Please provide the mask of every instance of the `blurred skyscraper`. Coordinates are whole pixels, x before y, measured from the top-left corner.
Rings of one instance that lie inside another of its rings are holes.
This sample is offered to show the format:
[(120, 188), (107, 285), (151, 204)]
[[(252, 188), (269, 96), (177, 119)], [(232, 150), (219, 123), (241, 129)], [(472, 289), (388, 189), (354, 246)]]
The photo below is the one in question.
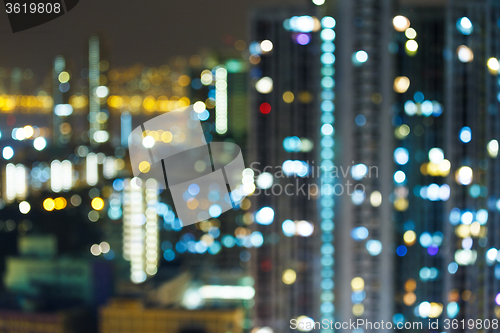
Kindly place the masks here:
[[(447, 144), (445, 152), (451, 163), (451, 173), (448, 178), (451, 194), (447, 207), (449, 215), (445, 225), (445, 236), (447, 249), (445, 287), (446, 294), (442, 296), (447, 302), (447, 317), (462, 320), (482, 320), (484, 329), (489, 332), (493, 331), (491, 324), (493, 319), (500, 317), (500, 271), (498, 251), (500, 247), (500, 227), (499, 222), (500, 200), (500, 164), (498, 158), (498, 142), (500, 130), (500, 81), (498, 81), (500, 49), (500, 2), (484, 0), (482, 1), (454, 1), (448, 3), (446, 15), (446, 95), (445, 108), (448, 112), (446, 119), (446, 134)], [(463, 331), (459, 328), (453, 331)]]
[[(264, 245), (253, 252), (253, 275), (255, 279), (255, 326), (260, 327), (270, 326), (276, 333), (288, 331), (291, 319), (296, 319), (303, 324), (311, 318), (320, 319), (321, 265), (319, 255), (322, 241), (318, 210), (319, 187), (319, 163), (317, 158), (320, 150), (319, 118), (320, 70), (320, 38), (321, 22), (307, 9), (275, 9), (258, 10), (253, 14), (251, 24), (250, 62), (254, 65), (249, 78), (255, 86), (250, 89), (252, 119), (250, 129), (251, 168), (255, 171), (257, 189), (252, 201), (256, 229), (264, 235)], [(333, 248), (331, 232), (324, 239), (329, 247), (325, 251), (331, 255), (327, 263), (331, 268)], [(327, 271), (328, 279), (321, 288), (331, 292), (333, 271)], [(324, 310), (328, 313), (333, 312), (333, 305), (329, 302), (330, 308)], [(327, 34), (330, 41), (334, 38), (331, 30)], [(326, 135), (331, 137), (332, 132), (329, 128)], [(328, 89), (334, 84), (330, 78)], [(334, 21), (327, 23), (334, 26)]]
[(445, 10), (444, 3), (435, 2), (431, 6), (414, 2), (400, 5), (392, 23), (394, 28), (394, 40), (389, 47), (395, 58), (395, 68), (393, 86), (396, 96), (396, 100), (392, 107), (392, 123), (396, 144), (393, 155), (393, 160), (395, 165), (393, 202), (394, 212), (393, 218), (396, 230), (395, 259), (396, 304), (394, 322), (417, 322), (422, 320), (419, 310), (419, 305), (424, 302), (428, 302), (434, 310), (427, 317), (434, 318), (441, 314), (443, 307), (442, 295), (444, 274), (442, 268), (444, 264), (444, 219), (446, 203), (450, 195), (450, 189), (446, 182), (446, 177), (450, 171), (450, 162), (444, 156), (446, 135), (444, 129), (445, 124), (444, 103), (444, 59), (443, 54), (445, 34)]
[[(336, 111), (336, 139), (340, 142), (335, 157), (336, 166), (345, 172), (337, 181), (336, 225), (335, 229), (336, 267), (336, 321), (347, 322), (362, 319), (372, 322), (391, 321), (394, 305), (394, 250), (392, 213), (393, 169), (392, 157), (394, 142), (391, 120), (391, 106), (393, 101), (392, 80), (394, 62), (388, 48), (392, 35), (391, 23), (393, 10), (392, 1), (340, 1), (336, 9), (338, 21), (337, 59), (338, 101)], [(364, 332), (375, 331), (368, 329)]]

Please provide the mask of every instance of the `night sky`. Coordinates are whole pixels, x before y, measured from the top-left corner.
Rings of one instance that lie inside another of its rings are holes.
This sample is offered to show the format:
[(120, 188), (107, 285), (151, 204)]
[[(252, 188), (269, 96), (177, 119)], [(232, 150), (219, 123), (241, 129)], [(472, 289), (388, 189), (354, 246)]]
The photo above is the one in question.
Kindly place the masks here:
[(67, 14), (48, 23), (19, 33), (13, 34), (9, 25), (7, 16), (1, 3), (0, 20), (0, 67), (12, 67), (31, 68), (38, 74), (42, 74), (48, 70), (55, 55), (62, 54), (83, 64), (86, 54), (86, 40), (91, 33), (96, 32), (103, 34), (111, 52), (111, 62), (114, 67), (128, 66), (139, 62), (154, 66), (165, 63), (170, 57), (177, 55), (190, 55), (198, 53), (202, 48), (223, 46), (222, 36), (227, 33), (238, 39), (246, 40), (248, 16), (252, 7), (273, 4), (306, 4), (309, 0), (179, 0), (175, 1), (165, 0), (81, 0), (79, 4)]

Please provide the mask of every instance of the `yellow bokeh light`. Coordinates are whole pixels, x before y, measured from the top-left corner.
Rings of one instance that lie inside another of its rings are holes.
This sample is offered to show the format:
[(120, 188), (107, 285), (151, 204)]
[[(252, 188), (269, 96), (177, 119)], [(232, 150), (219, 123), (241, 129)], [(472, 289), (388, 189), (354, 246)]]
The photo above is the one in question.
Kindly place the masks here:
[[(88, 105), (88, 98), (89, 97), (80, 95), (81, 96), (74, 95), (69, 98), (69, 104), (71, 104), (72, 105), (74, 109), (79, 109), (84, 107)], [(109, 104), (109, 100), (108, 98), (108, 102)]]
[(151, 167), (150, 165), (151, 164), (146, 161), (142, 161), (139, 165), (138, 167), (140, 172), (143, 173), (147, 173), (149, 172)]
[(449, 173), (451, 168), (451, 164), (449, 160), (444, 159), (444, 160), (440, 162), (438, 166), (439, 170), (439, 175), (443, 177), (446, 177)]
[(178, 107), (181, 108), (189, 106), (191, 102), (189, 98), (185, 96), (183, 97), (181, 97), (178, 101)]
[(201, 101), (196, 101), (193, 106), (193, 110), (197, 113), (203, 113), (201, 112), (205, 111), (206, 107), (205, 103)]
[(54, 199), (54, 205), (56, 210), (60, 210), (64, 209), (67, 205), (67, 203), (66, 199), (62, 197), (57, 197), (59, 198)]
[(416, 30), (412, 28), (409, 28), (405, 30), (405, 36), (409, 39), (415, 39), (417, 35)]
[(375, 191), (371, 193), (370, 198), (370, 202), (373, 207), (378, 207), (381, 205), (382, 201), (382, 196), (380, 192), (379, 191)]
[(313, 99), (313, 95), (308, 91), (303, 91), (299, 93), (298, 98), (300, 102), (306, 104), (310, 103)]
[(426, 176), (424, 175), (428, 175), (427, 168), (427, 164), (429, 163), (422, 163), (420, 167), (420, 173), (421, 171), (422, 175)]
[(439, 303), (435, 303), (433, 301), (431, 304), (430, 314), (429, 312), (429, 318), (436, 318), (440, 316), (443, 310), (443, 305)]
[(159, 135), (158, 131), (149, 131), (148, 134), (149, 136), (153, 137), (154, 140), (157, 141), (160, 139), (160, 135)]
[(248, 210), (251, 206), (251, 201), (247, 199), (244, 199), (241, 203), (240, 205), (241, 209), (246, 210)]
[(407, 199), (403, 198), (398, 198), (394, 203), (394, 205), (395, 209), (399, 211), (404, 211), (408, 209), (409, 203)]
[(43, 201), (43, 208), (47, 211), (53, 211), (55, 207), (54, 200), (50, 198), (48, 198)]
[(414, 231), (410, 230), (409, 230), (404, 233), (403, 238), (406, 245), (411, 246), (415, 244), (416, 238), (416, 234)]
[(59, 81), (59, 82), (64, 83), (68, 82), (70, 78), (70, 76), (68, 72), (64, 71), (60, 73), (58, 77)]
[(412, 292), (416, 290), (417, 285), (416, 280), (412, 279), (408, 279), (405, 284), (405, 290), (408, 292)]
[(189, 198), (191, 199), (188, 199), (187, 203), (187, 207), (192, 210), (193, 210), (197, 208), (199, 204), (198, 200), (194, 198)]
[(102, 210), (104, 207), (104, 201), (103, 199), (99, 197), (95, 197), (91, 202), (91, 207), (95, 210)]
[(203, 85), (209, 85), (211, 84), (213, 80), (213, 76), (210, 70), (205, 70), (203, 71), (202, 72), (200, 76), (201, 80), (201, 81)]
[(283, 99), (285, 103), (292, 103), (294, 100), (294, 95), (291, 91), (287, 91), (283, 93)]
[(496, 75), (497, 75), (500, 68), (500, 64), (497, 58), (491, 57), (487, 62), (487, 66), (491, 74)]
[(156, 104), (156, 102), (155, 98), (151, 96), (147, 96), (144, 100), (143, 102), (143, 106), (145, 110), (151, 111), (153, 110)]
[(430, 162), (428, 163), (427, 164), (427, 174), (431, 175), (432, 176), (436, 176), (440, 175), (439, 165), (435, 163)]
[[(321, 22), (317, 17), (313, 16), (314, 25), (313, 28), (313, 32), (316, 32), (320, 30), (321, 28)], [(325, 0), (313, 0), (313, 3), (317, 4), (315, 5), (320, 5), (324, 4)]]
[(364, 313), (364, 305), (362, 304), (355, 304), (352, 309), (353, 315), (358, 316), (358, 317), (363, 315)]
[(113, 108), (119, 108), (123, 105), (123, 101), (122, 97), (114, 95), (112, 96), (110, 96), (107, 101), (109, 106)]
[(122, 159), (116, 159), (115, 162), (115, 168), (118, 170), (123, 170), (125, 166), (125, 161)]
[(467, 238), (471, 236), (471, 229), (469, 225), (466, 225), (462, 224), (457, 227), (456, 226), (455, 233), (456, 235), (461, 238)]
[(353, 291), (362, 291), (364, 288), (365, 283), (363, 278), (359, 277), (354, 277), (351, 282), (351, 286)]
[(395, 136), (399, 139), (403, 139), (410, 134), (410, 129), (408, 125), (404, 124), (395, 129)]
[(173, 137), (172, 133), (170, 131), (167, 131), (163, 132), (161, 136), (161, 140), (165, 143), (168, 143), (172, 141)]
[(400, 77), (395, 78), (393, 87), (395, 92), (400, 93), (405, 93), (408, 89), (410, 85), (410, 81), (408, 77), (404, 76), (400, 76)]
[(296, 280), (296, 273), (295, 271), (291, 269), (288, 269), (284, 271), (282, 275), (282, 281), (286, 284), (293, 284)]
[(413, 55), (417, 52), (418, 48), (418, 43), (414, 40), (408, 40), (405, 45), (406, 51), (407, 54), (411, 56)]
[(155, 75), (153, 75), (150, 80), (151, 80), (151, 83), (156, 86), (160, 85), (163, 81), (163, 77), (161, 75), (157, 74)]
[(178, 80), (179, 85), (185, 87), (189, 85), (191, 81), (191, 78), (187, 75), (181, 75)]
[(498, 156), (499, 148), (499, 144), (497, 140), (491, 140), (487, 145), (487, 147), (488, 153), (491, 158), (495, 158)]
[(211, 98), (207, 98), (205, 101), (206, 108), (209, 109), (213, 109), (215, 106), (215, 99)]
[(477, 236), (479, 235), (481, 230), (481, 226), (479, 222), (475, 221), (470, 226), (470, 231), (472, 236)]
[(403, 300), (406, 306), (410, 306), (414, 304), (415, 303), (417, 299), (416, 295), (412, 292), (411, 292), (404, 294)]
[(25, 136), (27, 138), (29, 138), (33, 136), (34, 134), (34, 130), (32, 126), (24, 126)]
[[(213, 244), (214, 240), (214, 239), (211, 235), (207, 234), (205, 234), (199, 239), (202, 241), (208, 246), (211, 246)], [(211, 225), (208, 221), (206, 230), (209, 230)]]

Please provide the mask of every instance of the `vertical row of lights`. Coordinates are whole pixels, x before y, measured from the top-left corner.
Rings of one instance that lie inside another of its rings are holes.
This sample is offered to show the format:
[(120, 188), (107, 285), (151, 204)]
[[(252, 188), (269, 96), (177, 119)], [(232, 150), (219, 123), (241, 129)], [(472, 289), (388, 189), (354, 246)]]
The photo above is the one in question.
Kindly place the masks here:
[(86, 179), (87, 183), (89, 186), (93, 186), (97, 184), (98, 180), (98, 159), (96, 154), (94, 153), (89, 153), (86, 157)]
[(16, 197), (16, 167), (14, 164), (10, 163), (6, 165), (5, 178), (5, 197), (7, 202), (12, 202)]
[(227, 86), (227, 70), (223, 67), (218, 67), (215, 72), (215, 97), (216, 107), (215, 122), (216, 132), (221, 135), (226, 133), (228, 128), (228, 115), (227, 113), (228, 109)]
[(321, 20), (322, 29), (321, 34), (322, 43), (321, 48), (322, 52), (321, 59), (322, 64), (321, 73), (322, 78), (321, 83), (322, 88), (321, 99), (321, 148), (320, 152), (321, 156), (321, 166), (324, 171), (321, 177), (322, 185), (322, 193), (320, 205), (320, 212), (322, 236), (322, 244), (321, 251), (322, 255), (321, 262), (322, 269), (321, 274), (321, 312), (322, 320), (333, 320), (334, 308), (333, 302), (334, 298), (333, 287), (333, 272), (334, 257), (333, 259), (334, 248), (332, 243), (333, 237), (332, 231), (334, 227), (333, 216), (333, 203), (334, 201), (332, 189), (333, 178), (327, 176), (328, 171), (333, 168), (333, 154), (334, 141), (333, 137), (334, 133), (333, 127), (334, 119), (334, 99), (335, 95), (333, 90), (334, 84), (334, 66), (335, 58), (334, 54), (335, 46), (333, 42), (335, 38), (335, 32), (334, 30), (336, 23), (335, 19), (327, 16)]
[(15, 179), (16, 195), (17, 199), (22, 200), (26, 199), (27, 195), (27, 169), (23, 164), (19, 164), (16, 166), (15, 175)]
[(138, 178), (134, 178), (125, 180), (124, 185), (123, 220), (124, 223), (123, 232), (124, 259), (130, 261), (131, 269), (131, 281), (135, 283), (141, 283), (145, 281), (147, 276), (145, 271), (144, 252), (144, 235), (142, 226), (145, 218), (144, 213), (144, 201), (143, 192), (141, 186), (142, 181)]
[(72, 163), (68, 160), (64, 160), (61, 164), (61, 170), (62, 186), (62, 190), (64, 191), (68, 191), (72, 188), (73, 184), (73, 167)]
[(130, 261), (131, 257), (131, 234), (132, 212), (132, 192), (129, 179), (124, 179), (122, 190), (123, 188), (122, 200), (123, 232), (123, 257), (126, 261)]
[(51, 162), (50, 170), (51, 176), (50, 174), (51, 190), (56, 193), (61, 192), (62, 188), (62, 184), (61, 171), (62, 173), (61, 163), (59, 160), (55, 160)]
[(53, 103), (54, 107), (53, 112), (53, 133), (55, 142), (58, 142), (62, 134), (60, 130), (60, 127), (62, 123), (62, 119), (58, 113), (58, 106), (63, 104), (63, 93), (60, 86), (60, 81), (59, 77), (64, 70), (66, 65), (64, 57), (58, 55), (54, 61), (53, 76)]
[(96, 92), (99, 87), (100, 81), (100, 72), (99, 68), (100, 56), (100, 46), (99, 37), (94, 35), (95, 36), (90, 37), (89, 44), (89, 92), (90, 96), (89, 101), (89, 121), (90, 125), (89, 132), (89, 137), (93, 145), (98, 144), (94, 137), (95, 133), (100, 130), (100, 124), (98, 121), (97, 117), (100, 111), (100, 99), (97, 95)]
[(6, 165), (5, 175), (4, 196), (7, 202), (13, 202), (16, 198), (20, 200), (24, 200), (27, 195), (27, 170), (25, 166), (21, 164), (15, 165), (11, 163)]
[(147, 275), (154, 275), (157, 273), (159, 246), (159, 235), (157, 207), (158, 201), (158, 193), (156, 180), (151, 178), (146, 181), (146, 188), (145, 193), (146, 205), (147, 207), (145, 213), (146, 217), (145, 230), (145, 247), (146, 271)]
[(115, 157), (111, 156), (109, 156), (104, 159), (103, 166), (103, 176), (107, 179), (112, 179), (116, 177), (117, 171), (115, 166), (116, 162), (116, 161)]

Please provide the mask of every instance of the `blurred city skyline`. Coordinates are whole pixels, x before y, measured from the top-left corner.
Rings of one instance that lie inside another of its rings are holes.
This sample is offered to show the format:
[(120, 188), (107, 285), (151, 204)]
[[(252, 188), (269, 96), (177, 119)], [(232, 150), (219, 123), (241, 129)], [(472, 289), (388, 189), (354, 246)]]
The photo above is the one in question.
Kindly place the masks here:
[[(186, 2), (168, 3), (105, 0), (100, 4), (84, 2), (63, 16), (37, 28), (12, 35), (0, 15), (0, 76), (0, 273), (0, 331), (5, 323), (10, 333), (25, 322), (36, 328), (40, 322), (58, 322), (54, 312), (69, 307), (87, 311), (89, 331), (158, 333), (289, 333), (293, 319), (307, 331), (332, 333), (332, 327), (317, 330), (316, 322), (343, 323), (360, 320), (413, 326), (412, 332), (438, 333), (434, 328), (417, 329), (411, 324), (440, 320), (439, 331), (462, 332), (458, 326), (446, 328), (445, 320), (475, 325), (488, 319), (487, 333), (497, 331), (500, 317), (500, 2), (495, 0), (302, 0)], [(246, 166), (237, 169), (238, 184), (232, 184), (223, 167), (239, 153), (239, 146)], [(392, 327), (351, 329), (337, 330), (352, 333), (391, 332)], [(66, 313), (66, 323), (74, 327), (79, 319)], [(178, 115), (176, 122), (160, 123), (161, 117)], [(171, 170), (184, 181), (180, 187), (171, 176)], [(349, 183), (354, 191), (337, 191)], [(176, 151), (169, 161), (161, 154)], [(203, 154), (196, 154), (193, 141)], [(330, 176), (340, 168), (340, 177)]]

